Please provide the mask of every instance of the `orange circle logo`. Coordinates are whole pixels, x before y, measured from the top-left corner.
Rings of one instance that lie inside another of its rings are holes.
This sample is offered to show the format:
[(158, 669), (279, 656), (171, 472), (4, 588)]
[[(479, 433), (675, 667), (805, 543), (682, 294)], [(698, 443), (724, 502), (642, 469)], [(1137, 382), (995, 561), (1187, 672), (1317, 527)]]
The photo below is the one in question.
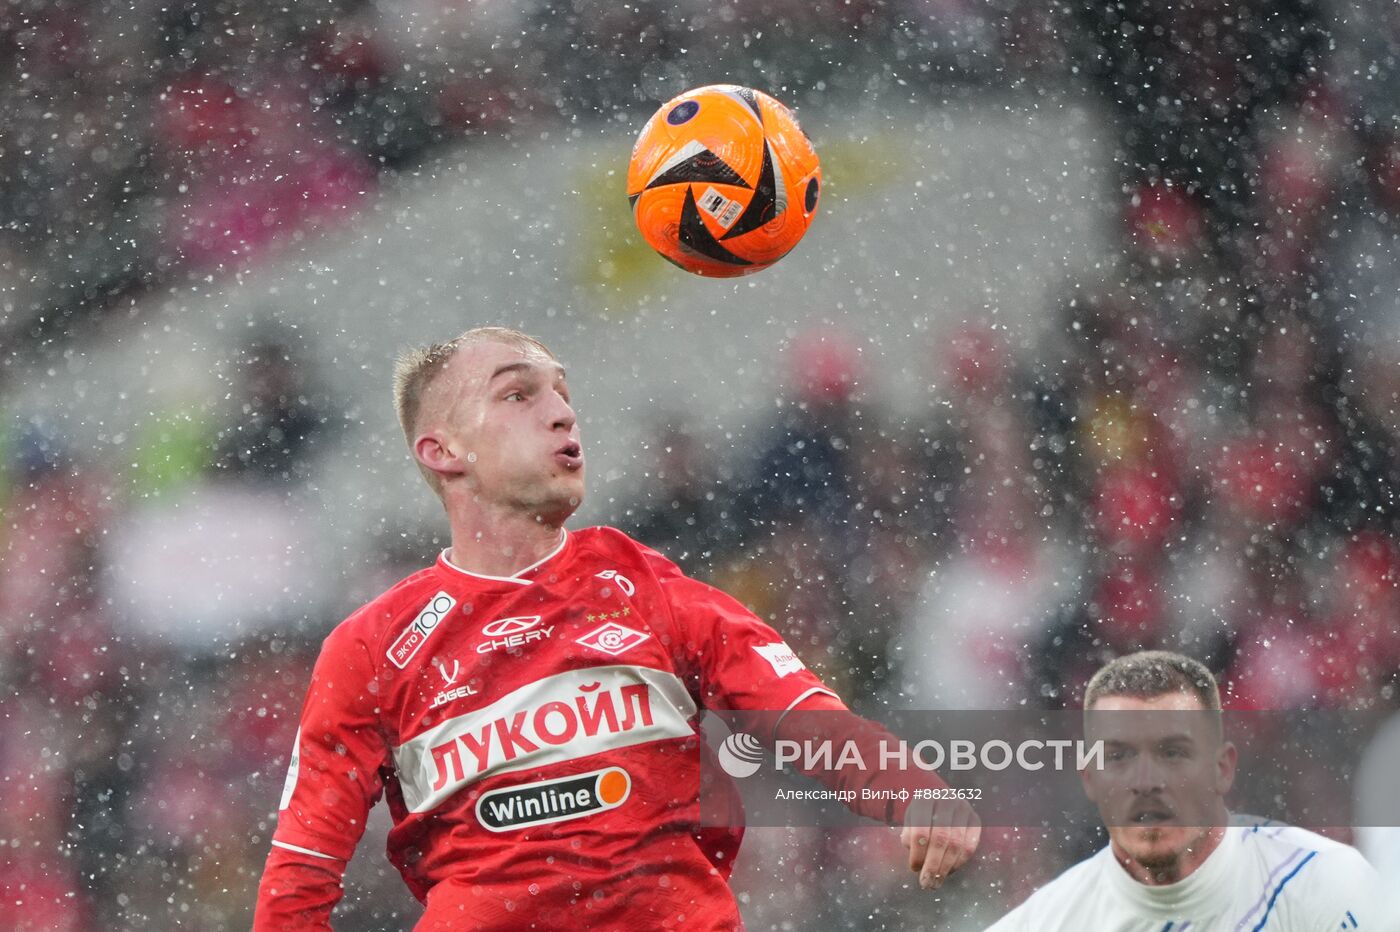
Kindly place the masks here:
[(626, 773), (619, 769), (611, 769), (600, 775), (597, 784), (597, 797), (603, 803), (609, 805), (616, 805), (626, 798), (629, 790), (629, 779)]

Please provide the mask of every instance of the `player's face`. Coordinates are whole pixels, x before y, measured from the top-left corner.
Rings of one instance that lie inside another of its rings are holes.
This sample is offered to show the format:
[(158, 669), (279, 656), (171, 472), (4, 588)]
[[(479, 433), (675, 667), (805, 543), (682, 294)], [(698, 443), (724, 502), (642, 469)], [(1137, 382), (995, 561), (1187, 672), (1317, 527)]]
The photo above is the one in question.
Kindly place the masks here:
[(1178, 692), (1146, 699), (1121, 696), (1103, 696), (1086, 715), (1086, 738), (1104, 741), (1104, 769), (1090, 768), (1080, 773), (1088, 796), (1097, 806), (1117, 852), (1151, 871), (1168, 870), (1182, 863), (1202, 844), (1211, 828), (1223, 824), (1223, 798), (1234, 779), (1235, 748), (1221, 739), (1217, 717), (1206, 711), (1196, 695)]
[(561, 522), (576, 510), (583, 498), (585, 467), (576, 415), (571, 405), (564, 371), (557, 361), (537, 349), (490, 340), (466, 345), (454, 355), (441, 379), (444, 390), (440, 430), (473, 495), (482, 502), (523, 510), (542, 520)]

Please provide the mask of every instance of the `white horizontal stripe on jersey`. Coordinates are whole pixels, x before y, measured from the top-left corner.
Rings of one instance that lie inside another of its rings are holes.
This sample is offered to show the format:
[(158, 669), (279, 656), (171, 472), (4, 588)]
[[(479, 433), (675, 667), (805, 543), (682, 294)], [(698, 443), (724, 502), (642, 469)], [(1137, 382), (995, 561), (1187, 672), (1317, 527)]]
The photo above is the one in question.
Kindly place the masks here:
[(641, 666), (613, 665), (570, 670), (528, 683), (482, 708), (447, 720), (393, 749), (405, 805), (413, 812), (428, 812), (465, 787), (488, 776), (540, 767), (648, 742), (695, 736), (690, 720), (698, 709), (681, 680), (671, 672)]
[(787, 706), (780, 715), (774, 726), (774, 731), (775, 735), (783, 720), (789, 712), (793, 711), (799, 704), (814, 695), (828, 695), (841, 701), (839, 696), (831, 690), (823, 687), (812, 687), (802, 693)]
[(293, 845), (283, 842), (274, 839), (270, 844), (284, 849), (322, 859), (335, 860), (344, 860), (339, 858), (313, 850)]

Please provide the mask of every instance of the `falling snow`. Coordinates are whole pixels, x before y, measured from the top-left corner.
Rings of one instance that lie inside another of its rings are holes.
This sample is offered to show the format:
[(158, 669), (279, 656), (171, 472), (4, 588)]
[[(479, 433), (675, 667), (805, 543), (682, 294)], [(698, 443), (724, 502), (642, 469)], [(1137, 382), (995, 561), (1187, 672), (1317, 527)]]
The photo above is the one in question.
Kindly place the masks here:
[[(1208, 663), (1232, 708), (1400, 710), (1400, 19), (1389, 0), (1073, 2), (906, 0), (636, 3), (407, 0), (298, 2), (12, 0), (0, 7), (0, 514), (0, 756), (3, 787), (0, 928), (33, 929), (247, 929), (312, 663), (326, 634), (356, 607), (435, 558), (448, 531), (405, 450), (388, 391), (395, 350), (492, 323), (536, 333), (566, 362), (589, 461), (590, 494), (572, 525), (618, 525), (748, 605), (858, 710), (1076, 708), (1088, 677), (1108, 658), (1143, 648), (1175, 649)], [(823, 162), (823, 208), (800, 247), (770, 270), (734, 281), (689, 277), (653, 255), (633, 228), (623, 186), (633, 137), (660, 102), (689, 87), (725, 81), (763, 89), (795, 107)], [(937, 895), (920, 893), (889, 830), (752, 829), (732, 881), (749, 929), (980, 929), (1104, 841), (1100, 826), (990, 831), (973, 867)], [(408, 929), (422, 912), (382, 854), (389, 818), (379, 806), (347, 875), (338, 930)], [(1396, 843), (1379, 836), (1369, 854), (1400, 872)]]

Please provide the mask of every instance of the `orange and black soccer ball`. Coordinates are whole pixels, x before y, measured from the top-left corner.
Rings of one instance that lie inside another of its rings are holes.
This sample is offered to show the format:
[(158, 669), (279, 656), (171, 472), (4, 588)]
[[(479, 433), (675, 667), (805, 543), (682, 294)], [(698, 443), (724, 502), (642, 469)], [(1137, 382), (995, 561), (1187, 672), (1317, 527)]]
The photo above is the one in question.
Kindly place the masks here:
[(665, 103), (642, 129), (629, 162), (627, 189), (635, 220), (644, 239), (665, 258), (687, 271), (704, 276), (731, 277), (762, 270), (787, 254), (805, 234), (816, 211), (821, 187), (820, 164), (810, 141), (787, 108), (765, 93), (734, 85), (713, 85), (690, 90)]

